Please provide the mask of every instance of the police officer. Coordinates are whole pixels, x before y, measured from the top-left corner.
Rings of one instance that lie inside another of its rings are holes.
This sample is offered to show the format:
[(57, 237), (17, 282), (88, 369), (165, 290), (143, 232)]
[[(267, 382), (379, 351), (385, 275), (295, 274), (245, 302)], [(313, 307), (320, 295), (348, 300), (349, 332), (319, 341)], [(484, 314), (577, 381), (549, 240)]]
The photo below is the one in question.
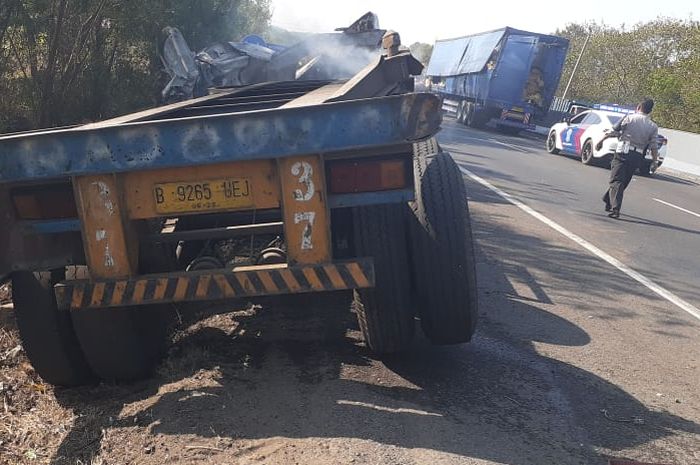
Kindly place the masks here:
[(604, 195), (605, 210), (610, 218), (619, 218), (624, 192), (631, 180), (635, 172), (643, 163), (646, 150), (650, 149), (653, 160), (651, 165), (653, 170), (657, 168), (658, 148), (657, 142), (658, 126), (649, 117), (654, 105), (654, 100), (646, 99), (638, 105), (635, 113), (627, 115), (623, 118), (605, 135), (604, 140), (610, 137), (618, 137), (619, 141), (611, 165), (611, 172), (608, 191)]

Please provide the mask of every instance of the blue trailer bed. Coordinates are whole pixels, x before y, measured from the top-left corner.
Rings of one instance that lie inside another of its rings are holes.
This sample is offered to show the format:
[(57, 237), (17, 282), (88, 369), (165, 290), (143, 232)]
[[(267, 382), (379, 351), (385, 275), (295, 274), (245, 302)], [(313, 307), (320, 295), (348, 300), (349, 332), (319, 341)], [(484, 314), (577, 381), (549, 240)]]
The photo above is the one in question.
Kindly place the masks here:
[(467, 342), (473, 334), (477, 312), (474, 261), (464, 182), (456, 164), (434, 139), (441, 122), (440, 99), (431, 93), (414, 93), (412, 77), (423, 67), (399, 46), (398, 35), (392, 32), (382, 39), (387, 51), (348, 81), (284, 81), (213, 90), (210, 95), (105, 121), (75, 127), (0, 136), (0, 276), (12, 279), (14, 308), (23, 345), (37, 372), (50, 384), (79, 385), (98, 379), (127, 380), (148, 376), (159, 359), (175, 309), (188, 302), (235, 299), (239, 302), (294, 294), (346, 291), (368, 347), (379, 354), (408, 349), (418, 311), (429, 338), (443, 344)]
[(291, 103), (311, 92), (325, 90), (330, 94), (342, 87), (326, 82), (294, 82), (276, 83), (220, 92), (211, 97), (110, 121), (73, 128), (12, 135), (0, 138), (0, 183), (41, 180), (82, 175), (219, 163), (229, 161), (280, 158), (311, 153), (328, 153), (399, 144), (426, 138), (435, 131), (439, 123), (437, 117), (425, 109), (436, 102), (429, 94), (411, 94), (296, 106)]

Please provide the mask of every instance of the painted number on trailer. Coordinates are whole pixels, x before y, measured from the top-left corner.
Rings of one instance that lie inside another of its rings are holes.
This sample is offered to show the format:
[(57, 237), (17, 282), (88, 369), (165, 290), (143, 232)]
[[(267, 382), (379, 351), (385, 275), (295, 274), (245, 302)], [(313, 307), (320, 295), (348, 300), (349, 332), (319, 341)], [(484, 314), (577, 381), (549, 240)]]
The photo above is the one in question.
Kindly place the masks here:
[[(295, 189), (293, 193), (294, 200), (298, 202), (308, 202), (312, 200), (315, 194), (315, 186), (312, 178), (313, 172), (313, 168), (308, 162), (297, 162), (292, 166), (291, 171), (292, 175), (298, 178), (298, 182), (304, 186), (304, 189)], [(304, 211), (304, 212), (294, 212), (294, 220), (295, 224), (306, 223), (302, 234), (301, 245), (302, 250), (313, 250), (313, 229), (316, 213), (314, 212)]]
[(312, 236), (313, 232), (313, 227), (315, 219), (316, 213), (314, 212), (302, 212), (294, 214), (294, 220), (295, 224), (306, 223), (302, 235), (301, 250), (312, 250), (313, 248)]
[(294, 189), (294, 200), (306, 202), (309, 201), (313, 198), (315, 191), (315, 187), (311, 177), (313, 174), (313, 168), (308, 162), (297, 162), (292, 166), (291, 171), (293, 176), (299, 177), (299, 183), (304, 185), (306, 192), (303, 192), (302, 189)]

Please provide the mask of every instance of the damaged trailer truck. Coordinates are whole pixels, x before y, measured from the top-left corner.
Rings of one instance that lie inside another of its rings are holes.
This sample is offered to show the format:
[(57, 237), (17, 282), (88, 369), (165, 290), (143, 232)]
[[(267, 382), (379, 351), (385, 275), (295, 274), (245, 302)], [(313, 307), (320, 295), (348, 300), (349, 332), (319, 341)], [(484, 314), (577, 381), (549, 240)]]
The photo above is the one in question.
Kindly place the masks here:
[(458, 38), (437, 41), (427, 69), (427, 87), (442, 97), (446, 103), (454, 108), (458, 122), (478, 129), (490, 125), (510, 133), (534, 128), (535, 122), (546, 115), (559, 83), (569, 43), (565, 38), (524, 31), (508, 27), (501, 29)]
[[(400, 351), (410, 346), (417, 318), (428, 338), (438, 345), (470, 341), (477, 320), (477, 297), (474, 256), (465, 187), (461, 173), (449, 154), (441, 151), (435, 139), (441, 123), (440, 101), (434, 94), (410, 92), (413, 79), (423, 66), (400, 47), (398, 34), (390, 33), (379, 39), (385, 51), (349, 80), (285, 80), (209, 90), (209, 95), (102, 122), (71, 128), (0, 136), (0, 278), (12, 280), (14, 310), (22, 342), (32, 364), (45, 381), (57, 385), (79, 385), (96, 379), (129, 380), (149, 375), (163, 353), (175, 305), (194, 301), (241, 299), (346, 290), (367, 346), (377, 354)], [(297, 59), (290, 61), (290, 76), (297, 70)]]

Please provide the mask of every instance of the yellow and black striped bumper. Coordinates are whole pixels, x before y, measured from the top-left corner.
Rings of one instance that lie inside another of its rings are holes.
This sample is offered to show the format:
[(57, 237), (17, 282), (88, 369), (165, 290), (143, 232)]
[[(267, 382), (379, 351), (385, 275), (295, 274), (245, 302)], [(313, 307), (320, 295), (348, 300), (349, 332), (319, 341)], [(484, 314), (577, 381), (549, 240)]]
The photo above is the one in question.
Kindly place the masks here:
[(255, 267), (231, 271), (217, 271), (183, 272), (141, 276), (130, 279), (102, 281), (82, 280), (68, 281), (58, 284), (55, 288), (58, 307), (64, 309), (95, 308), (142, 305), (175, 302), (197, 301), (275, 295), (317, 292), (374, 287), (374, 268), (372, 259), (360, 259), (353, 261), (304, 266), (288, 267), (284, 265), (274, 265)]

